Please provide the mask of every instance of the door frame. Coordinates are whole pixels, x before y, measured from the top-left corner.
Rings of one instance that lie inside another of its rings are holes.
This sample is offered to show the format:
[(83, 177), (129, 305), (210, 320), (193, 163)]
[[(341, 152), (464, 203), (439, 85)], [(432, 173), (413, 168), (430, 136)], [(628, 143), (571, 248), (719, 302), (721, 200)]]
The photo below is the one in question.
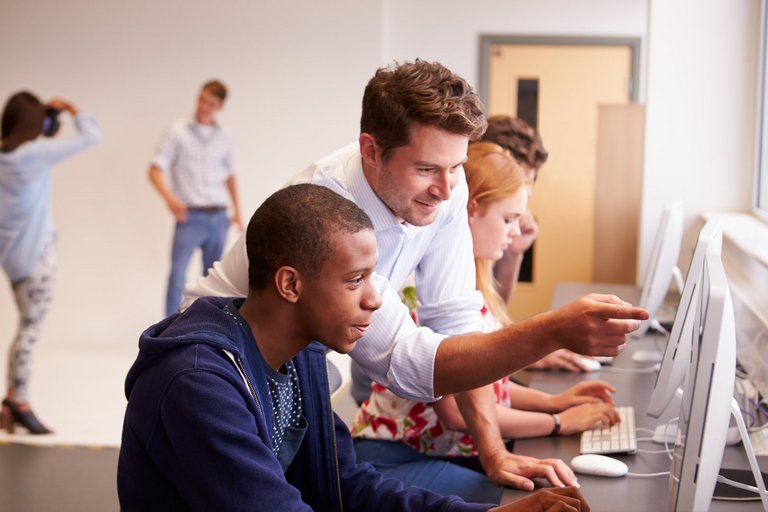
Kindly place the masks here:
[[(487, 114), (500, 112), (490, 111), (491, 66), (495, 64), (494, 49), (493, 45), (497, 45), (495, 52), (503, 51), (500, 47), (513, 48), (535, 52), (551, 49), (557, 55), (558, 50), (567, 52), (569, 48), (592, 54), (610, 49), (621, 49), (622, 61), (622, 83), (614, 85), (614, 92), (621, 92), (621, 103), (637, 104), (642, 87), (638, 78), (641, 70), (641, 37), (599, 37), (559, 36), (555, 37), (514, 35), (487, 35), (480, 35), (480, 76), (478, 94), (485, 104)], [(507, 306), (513, 317), (523, 318), (540, 311), (546, 311), (551, 298), (545, 299), (555, 274), (549, 275), (543, 267), (534, 271), (533, 282), (520, 286), (521, 296), (510, 300)], [(592, 260), (589, 274), (594, 280), (594, 270), (595, 238), (583, 248), (590, 251)], [(591, 229), (597, 229), (598, 206), (595, 201)], [(517, 79), (534, 77), (513, 72)], [(509, 76), (505, 74), (505, 78), (515, 80), (515, 76)], [(552, 264), (537, 258), (540, 263)], [(599, 170), (595, 161), (595, 174)], [(508, 62), (514, 66), (515, 59)], [(599, 184), (596, 180), (596, 191)], [(530, 64), (535, 67), (535, 61)]]
[(490, 49), (493, 44), (537, 45), (554, 46), (624, 46), (629, 47), (631, 55), (629, 90), (629, 97), (632, 102), (637, 102), (639, 97), (638, 79), (640, 71), (641, 38), (625, 37), (577, 36), (549, 36), (480, 34), (479, 72), (478, 81), (478, 93), (487, 109), (488, 102)]

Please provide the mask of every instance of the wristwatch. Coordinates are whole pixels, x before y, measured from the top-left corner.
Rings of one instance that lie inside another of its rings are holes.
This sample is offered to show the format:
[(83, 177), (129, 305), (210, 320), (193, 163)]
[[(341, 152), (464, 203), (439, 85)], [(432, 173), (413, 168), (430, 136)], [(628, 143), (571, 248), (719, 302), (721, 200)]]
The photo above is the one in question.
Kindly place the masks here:
[(549, 435), (551, 436), (555, 436), (559, 435), (561, 427), (561, 421), (559, 415), (554, 413), (550, 413), (554, 421), (554, 426), (552, 430)]

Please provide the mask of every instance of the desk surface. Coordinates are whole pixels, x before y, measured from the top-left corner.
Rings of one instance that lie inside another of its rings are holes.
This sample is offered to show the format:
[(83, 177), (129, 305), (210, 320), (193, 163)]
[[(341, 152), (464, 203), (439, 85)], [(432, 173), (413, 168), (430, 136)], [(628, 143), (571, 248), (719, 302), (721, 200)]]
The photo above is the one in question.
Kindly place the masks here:
[[(557, 394), (583, 379), (603, 379), (618, 388), (614, 398), (616, 405), (632, 405), (635, 409), (637, 427), (651, 429), (677, 415), (680, 400), (674, 400), (659, 420), (645, 414), (656, 378), (656, 372), (636, 373), (621, 372), (620, 369), (637, 369), (650, 366), (646, 363), (632, 362), (632, 353), (639, 349), (663, 349), (664, 337), (650, 334), (638, 339), (630, 339), (626, 350), (616, 358), (612, 366), (605, 366), (599, 371), (586, 374), (541, 371), (533, 372), (531, 387)], [(608, 478), (578, 474), (581, 490), (593, 511), (662, 511), (668, 508), (669, 476)], [(514, 453), (542, 458), (556, 457), (568, 462), (579, 453), (579, 435), (534, 439), (515, 440)], [(625, 300), (635, 303), (639, 294), (636, 287), (624, 285), (603, 285), (565, 283), (557, 286), (552, 304), (554, 308), (589, 292), (615, 293)], [(632, 455), (615, 455), (628, 465), (631, 472), (642, 474), (670, 471), (670, 460), (665, 453), (639, 453)], [(726, 447), (721, 467), (749, 468), (743, 445)], [(760, 501), (735, 502), (713, 500), (710, 511), (732, 511), (763, 510)], [(506, 488), (502, 500), (502, 504), (524, 496), (524, 492)], [(648, 441), (638, 441), (639, 450), (661, 450), (664, 446)], [(764, 472), (768, 467), (768, 457), (758, 457), (758, 461)], [(651, 433), (639, 431), (638, 438), (651, 437)]]

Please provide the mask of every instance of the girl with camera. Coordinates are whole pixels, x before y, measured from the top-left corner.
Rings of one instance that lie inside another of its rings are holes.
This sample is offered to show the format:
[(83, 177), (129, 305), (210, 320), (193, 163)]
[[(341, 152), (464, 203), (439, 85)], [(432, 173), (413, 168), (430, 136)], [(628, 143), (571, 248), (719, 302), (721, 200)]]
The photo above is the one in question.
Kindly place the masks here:
[[(0, 427), (13, 434), (15, 425), (19, 424), (32, 434), (52, 433), (33, 413), (29, 400), (29, 387), (33, 349), (39, 337), (41, 326), (51, 300), (54, 280), (56, 233), (52, 222), (50, 198), (51, 174), (55, 164), (82, 151), (98, 142), (101, 134), (98, 124), (92, 116), (81, 112), (73, 105), (65, 100), (55, 99), (45, 104), (29, 92), (24, 91), (12, 95), (5, 104), (0, 123), (0, 265), (8, 276), (19, 312), (19, 325), (17, 334), (9, 350), (7, 392), (0, 413)], [(54, 138), (59, 126), (58, 115), (65, 111), (72, 116), (76, 133), (72, 136)]]

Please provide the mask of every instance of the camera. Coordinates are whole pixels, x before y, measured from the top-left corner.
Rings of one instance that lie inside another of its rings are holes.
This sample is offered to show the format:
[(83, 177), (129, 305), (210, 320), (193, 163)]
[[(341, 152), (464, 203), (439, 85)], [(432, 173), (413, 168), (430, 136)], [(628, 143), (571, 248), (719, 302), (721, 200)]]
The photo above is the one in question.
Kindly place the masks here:
[(55, 135), (59, 130), (60, 124), (58, 117), (62, 110), (52, 107), (48, 107), (45, 111), (43, 122), (42, 134), (47, 137), (51, 137)]

